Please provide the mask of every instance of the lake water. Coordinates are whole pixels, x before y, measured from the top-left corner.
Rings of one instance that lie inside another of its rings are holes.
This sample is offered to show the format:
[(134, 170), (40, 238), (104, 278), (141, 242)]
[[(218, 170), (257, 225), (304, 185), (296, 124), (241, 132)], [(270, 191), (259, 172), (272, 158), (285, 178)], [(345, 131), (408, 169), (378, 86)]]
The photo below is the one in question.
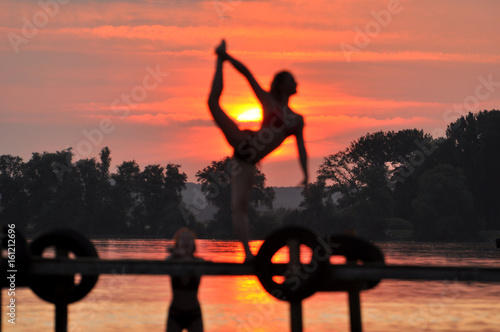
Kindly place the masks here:
[[(462, 283), (451, 281), (428, 282), (424, 281), (415, 282), (384, 280), (374, 289), (363, 292), (361, 296), (364, 331), (500, 331), (500, 283)], [(115, 331), (154, 332), (165, 331), (166, 312), (171, 298), (169, 276), (102, 275), (93, 291), (83, 300), (69, 306), (69, 331), (84, 331), (107, 332)], [(199, 294), (205, 325), (205, 331), (289, 331), (289, 305), (273, 298), (264, 291), (256, 277), (228, 277), (208, 276), (202, 278)], [(385, 254), (387, 264), (405, 264), (500, 267), (500, 257), (493, 243), (455, 244), (410, 243), (377, 243)], [(317, 293), (303, 301), (304, 331), (349, 331), (348, 309), (346, 293)], [(16, 291), (17, 316), (15, 325), (7, 323), (6, 308), (7, 290), (2, 291), (2, 331), (54, 331), (54, 306), (41, 300), (26, 287)], [(94, 240), (101, 259), (165, 259), (165, 247), (173, 243), (167, 240)], [(234, 241), (197, 240), (199, 256), (205, 259), (220, 262), (243, 262), (243, 253), (240, 244)], [(257, 252), (261, 242), (255, 241), (251, 243), (253, 252)]]

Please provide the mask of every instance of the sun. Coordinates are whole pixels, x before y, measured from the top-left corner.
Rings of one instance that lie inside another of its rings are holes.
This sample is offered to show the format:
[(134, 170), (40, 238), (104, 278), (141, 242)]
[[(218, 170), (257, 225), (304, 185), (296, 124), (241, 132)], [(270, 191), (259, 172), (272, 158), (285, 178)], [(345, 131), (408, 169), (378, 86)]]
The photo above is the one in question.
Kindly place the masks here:
[(257, 108), (253, 109), (251, 109), (240, 114), (236, 119), (240, 122), (258, 122), (262, 120), (262, 110)]

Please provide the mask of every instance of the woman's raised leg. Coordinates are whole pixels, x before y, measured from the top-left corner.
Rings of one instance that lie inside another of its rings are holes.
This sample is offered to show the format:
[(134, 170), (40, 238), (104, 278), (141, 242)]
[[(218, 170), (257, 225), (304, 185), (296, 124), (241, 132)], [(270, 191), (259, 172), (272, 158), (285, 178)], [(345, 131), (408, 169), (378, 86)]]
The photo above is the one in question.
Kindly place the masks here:
[(219, 55), (217, 59), (216, 69), (208, 102), (209, 109), (216, 123), (223, 133), (227, 141), (233, 148), (237, 148), (246, 137), (248, 135), (241, 131), (234, 121), (226, 115), (220, 106), (220, 98), (223, 88), (223, 75), (222, 71), (223, 59)]

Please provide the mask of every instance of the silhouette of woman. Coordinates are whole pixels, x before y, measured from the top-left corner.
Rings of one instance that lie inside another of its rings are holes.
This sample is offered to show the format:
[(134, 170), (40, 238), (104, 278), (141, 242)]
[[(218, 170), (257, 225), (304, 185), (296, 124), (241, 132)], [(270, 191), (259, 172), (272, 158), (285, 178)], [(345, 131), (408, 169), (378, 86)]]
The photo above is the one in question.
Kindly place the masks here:
[[(256, 168), (256, 163), (273, 151), (290, 135), (295, 135), (296, 139), (300, 162), (305, 177), (302, 184), (308, 186), (307, 156), (303, 136), (304, 120), (302, 116), (292, 111), (288, 105), (289, 97), (296, 93), (297, 84), (291, 73), (283, 71), (276, 74), (271, 84), (270, 92), (265, 91), (258, 83), (246, 66), (231, 56), (226, 51), (226, 47), (224, 39), (215, 51), (217, 55), (216, 69), (208, 102), (209, 109), (216, 123), (222, 131), (227, 141), (234, 149), (231, 186), (231, 199), (233, 228), (244, 246), (246, 261), (250, 261), (253, 257), (248, 244), (249, 238), (249, 227), (248, 214), (249, 200)], [(226, 115), (219, 102), (223, 87), (223, 76), (222, 69), (224, 61), (228, 61), (246, 78), (262, 106), (263, 118), (261, 127), (258, 131), (240, 130), (236, 123)]]
[[(168, 311), (167, 328), (167, 332), (181, 332), (184, 328), (190, 332), (203, 332), (203, 324), (201, 308), (197, 297), (197, 293), (201, 278), (198, 276), (171, 276), (171, 284), (173, 296), (171, 304)], [(175, 242), (174, 247), (169, 249), (170, 255), (166, 260), (185, 261), (203, 261), (203, 259), (193, 256), (196, 249), (195, 240), (195, 233), (187, 227), (183, 227), (177, 231), (174, 237)]]

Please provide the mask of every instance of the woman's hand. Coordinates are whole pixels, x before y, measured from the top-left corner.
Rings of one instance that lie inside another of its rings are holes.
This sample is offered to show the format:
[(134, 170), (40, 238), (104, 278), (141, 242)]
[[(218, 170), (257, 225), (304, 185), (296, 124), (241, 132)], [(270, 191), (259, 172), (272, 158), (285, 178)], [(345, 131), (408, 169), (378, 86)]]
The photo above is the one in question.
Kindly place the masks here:
[(226, 46), (225, 41), (223, 38), (220, 45), (216, 47), (215, 52), (218, 56), (223, 58), (225, 59), (227, 55), (226, 50)]

